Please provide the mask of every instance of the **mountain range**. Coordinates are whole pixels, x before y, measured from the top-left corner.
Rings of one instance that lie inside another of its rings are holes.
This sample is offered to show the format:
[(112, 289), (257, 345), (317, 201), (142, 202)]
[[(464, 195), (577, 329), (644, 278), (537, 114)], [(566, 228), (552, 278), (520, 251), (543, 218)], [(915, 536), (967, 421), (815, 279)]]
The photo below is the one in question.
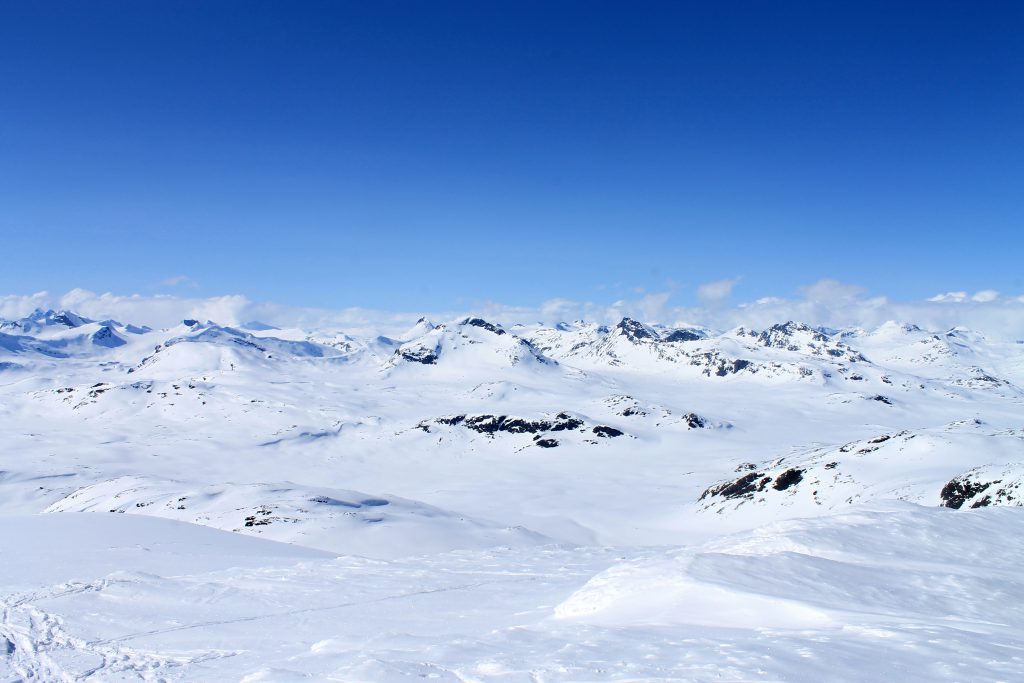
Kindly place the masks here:
[[(419, 320), (401, 336), (351, 335), (336, 329), (282, 329), (258, 322), (235, 325), (189, 319), (165, 330), (112, 320), (92, 320), (71, 311), (37, 310), (21, 320), (0, 320), (0, 419), (5, 447), (0, 458), (0, 516), (60, 537), (59, 520), (134, 518), (130, 524), (182, 524), (291, 545), (306, 563), (357, 556), (362, 577), (375, 561), (384, 573), (410, 570), (416, 556), (442, 575), (470, 565), (477, 578), (498, 552), (547, 577), (558, 566), (575, 567), (549, 596), (543, 619), (582, 619), (596, 629), (621, 611), (623, 624), (664, 624), (666, 606), (645, 596), (621, 602), (647, 582), (666, 587), (679, 609), (692, 599), (705, 606), (695, 624), (708, 625), (711, 612), (754, 604), (759, 615), (780, 611), (778, 628), (826, 629), (836, 618), (820, 597), (797, 608), (796, 595), (763, 597), (733, 575), (728, 595), (699, 597), (715, 561), (697, 572), (693, 551), (742, 557), (738, 540), (720, 552), (724, 539), (788, 538), (815, 525), (830, 525), (824, 539), (857, 526), (858, 514), (904, 527), (971, 536), (955, 515), (983, 514), (1001, 529), (1020, 523), (1021, 515), (987, 509), (1024, 506), (1024, 343), (994, 339), (966, 328), (930, 330), (894, 321), (873, 329), (828, 329), (786, 320), (762, 329), (663, 326), (626, 318), (611, 326), (583, 321), (521, 326), (471, 316), (447, 321)], [(134, 666), (116, 665), (130, 654), (69, 635), (51, 637), (51, 652), (27, 650), (44, 620), (26, 607), (57, 615), (9, 589), (0, 633), (1, 681), (6, 669), (25, 680), (105, 680), (116, 671), (143, 680), (196, 680), (197, 671), (231, 672), (232, 680), (278, 680), (333, 671), (344, 680), (395, 680), (422, 670), (408, 664), (355, 664), (342, 643), (322, 646), (332, 654), (328, 669), (280, 661), (263, 673), (261, 657), (219, 661), (210, 651), (171, 662), (180, 642), (162, 641)], [(184, 564), (166, 574), (137, 559), (118, 560), (164, 578), (126, 577), (136, 595), (160, 603)], [(95, 521), (100, 538), (146, 533), (119, 521)], [(517, 622), (499, 609), (485, 630), (512, 628)], [(864, 566), (834, 550), (803, 553), (812, 556)], [(66, 606), (63, 619), (89, 625), (79, 606)], [(779, 572), (828, 571), (803, 560)], [(483, 669), (455, 680), (500, 679)], [(756, 665), (736, 663), (738, 675), (755, 675)], [(757, 630), (758, 620), (739, 616), (734, 623)], [(373, 661), (406, 662), (391, 650)], [(210, 542), (177, 530), (185, 544)], [(629, 670), (594, 665), (585, 672)], [(721, 615), (710, 626), (729, 627)]]

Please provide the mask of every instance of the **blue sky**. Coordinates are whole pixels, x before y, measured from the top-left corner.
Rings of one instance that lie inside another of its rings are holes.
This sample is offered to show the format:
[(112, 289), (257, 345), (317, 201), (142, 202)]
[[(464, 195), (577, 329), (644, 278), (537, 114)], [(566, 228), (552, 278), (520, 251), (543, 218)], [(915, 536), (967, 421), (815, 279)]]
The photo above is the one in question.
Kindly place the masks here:
[(530, 307), (553, 297), (602, 302), (665, 290), (681, 305), (692, 304), (702, 283), (737, 278), (734, 300), (788, 294), (827, 277), (902, 299), (918, 299), (948, 290), (1024, 292), (1020, 265), (1024, 243), (1024, 4), (1013, 2), (519, 2), (380, 2), (110, 2), (6, 3), (0, 13), (0, 230), (4, 254), (0, 292), (89, 290), (207, 296), (231, 293), (293, 305), (439, 310), (487, 300)]

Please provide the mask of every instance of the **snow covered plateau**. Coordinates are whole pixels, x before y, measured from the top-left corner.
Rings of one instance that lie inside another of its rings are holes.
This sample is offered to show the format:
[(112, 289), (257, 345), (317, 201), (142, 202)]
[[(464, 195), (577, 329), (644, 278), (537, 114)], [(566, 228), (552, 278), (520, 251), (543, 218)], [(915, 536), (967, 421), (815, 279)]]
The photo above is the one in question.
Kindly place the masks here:
[(24, 319), (0, 321), (0, 682), (139, 681), (181, 682), (434, 681), (525, 683), (620, 681), (1024, 681), (1024, 343), (965, 329), (927, 330), (893, 321), (875, 329), (823, 329), (786, 321), (764, 329), (670, 328), (629, 319), (607, 326), (584, 322), (508, 326), (474, 317), (438, 323), (422, 319), (398, 338), (188, 320), (166, 330), (40, 309)]

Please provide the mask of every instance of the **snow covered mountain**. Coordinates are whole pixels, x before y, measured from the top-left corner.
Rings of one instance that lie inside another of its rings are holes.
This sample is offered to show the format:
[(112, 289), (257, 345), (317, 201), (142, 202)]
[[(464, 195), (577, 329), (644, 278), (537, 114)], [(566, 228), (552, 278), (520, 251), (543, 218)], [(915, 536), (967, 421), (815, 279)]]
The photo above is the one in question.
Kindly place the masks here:
[[(928, 330), (892, 321), (876, 329), (820, 329), (787, 320), (760, 330), (660, 326), (625, 318), (616, 324), (505, 325), (477, 317), (417, 322), (400, 337), (187, 320), (167, 330), (85, 318), (70, 311), (37, 311), (21, 320), (0, 320), (0, 514), (26, 533), (63, 534), (88, 526), (117, 559), (39, 583), (8, 566), (0, 640), (0, 681), (16, 680), (309, 680), (398, 680), (414, 674), (461, 680), (536, 680), (620, 680), (641, 657), (640, 641), (649, 636), (661, 667), (684, 680), (712, 679), (671, 659), (672, 627), (746, 628), (732, 678), (795, 680), (796, 664), (757, 667), (758, 627), (773, 628), (791, 646), (807, 628), (847, 643), (851, 657), (871, 643), (866, 631), (836, 632), (857, 595), (813, 597), (780, 587), (754, 588), (744, 570), (783, 577), (820, 570), (823, 581), (876, 581), (856, 568), (888, 551), (883, 539), (862, 536), (888, 519), (967, 540), (984, 556), (983, 539), (973, 536), (1018, 529), (1024, 518), (1024, 344), (996, 341), (968, 329)], [(354, 634), (331, 635), (324, 622), (291, 620), (284, 609), (314, 609), (312, 594), (330, 595), (331, 575), (353, 576), (367, 585), (335, 603), (383, 600), (489, 582), (488, 574), (530, 576), (537, 592), (511, 588), (509, 603), (487, 596), (477, 615), (439, 640), (426, 623), (413, 641), (390, 640), (368, 655)], [(542, 642), (570, 648), (572, 628), (621, 653), (621, 663), (600, 662), (594, 652), (517, 664), (482, 634), (502, 632), (524, 654)], [(161, 628), (136, 627), (145, 647), (111, 635), (113, 620), (141, 621), (127, 606), (105, 623), (94, 621), (96, 594), (169, 610)], [(288, 655), (261, 657), (232, 634), (264, 616), (297, 629)], [(192, 569), (172, 552), (165, 572), (125, 547), (147, 529), (172, 535), (203, 566)], [(235, 620), (227, 630), (161, 600), (179, 590), (222, 600)], [(232, 577), (201, 548), (230, 531), (244, 578)], [(1012, 663), (978, 645), (979, 680), (1011, 679)], [(934, 624), (943, 611), (906, 599), (892, 613)], [(185, 621), (224, 640), (216, 646), (170, 637)], [(917, 644), (895, 615), (862, 628), (889, 629)], [(263, 549), (302, 579), (286, 588), (285, 570), (260, 564)], [(55, 563), (60, 549), (39, 546), (25, 562)], [(423, 593), (401, 587), (420, 562)], [(667, 615), (693, 599), (703, 611), (688, 618)], [(974, 579), (997, 584), (1006, 577), (993, 565)], [(865, 556), (839, 555), (846, 533)], [(672, 599), (660, 603), (644, 585), (660, 585)], [(981, 619), (969, 604), (955, 610), (958, 619)], [(270, 589), (290, 595), (287, 605), (268, 600)], [(410, 641), (433, 654), (409, 658)], [(928, 681), (958, 677), (930, 668)]]

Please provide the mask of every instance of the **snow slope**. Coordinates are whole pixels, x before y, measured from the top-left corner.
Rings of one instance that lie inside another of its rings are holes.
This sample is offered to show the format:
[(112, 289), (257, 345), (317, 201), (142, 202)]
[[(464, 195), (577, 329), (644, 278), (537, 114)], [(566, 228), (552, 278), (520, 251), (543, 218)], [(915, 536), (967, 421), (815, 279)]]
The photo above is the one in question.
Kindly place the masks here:
[[(1007, 554), (1024, 512), (1024, 346), (961, 328), (933, 331), (895, 322), (874, 329), (823, 330), (786, 320), (762, 330), (670, 328), (627, 319), (615, 324), (507, 325), (472, 317), (443, 322), (418, 321), (400, 338), (191, 320), (161, 331), (115, 321), (93, 321), (68, 311), (38, 311), (22, 320), (0, 322), (0, 512), (6, 529), (0, 588), (5, 603), (0, 680), (65, 680), (397, 680), (419, 675), (459, 680), (877, 680), (1014, 680), (1017, 617), (1007, 607), (1022, 598)], [(84, 562), (74, 577), (51, 571), (75, 553), (115, 560), (114, 564)], [(829, 669), (824, 660), (832, 650), (849, 669)], [(93, 587), (64, 594), (59, 586), (73, 580)], [(891, 671), (870, 654), (880, 648), (891, 656)]]
[[(51, 515), (19, 519), (19, 533), (2, 537), (2, 553), (19, 552), (24, 570), (13, 578), (20, 588), (4, 596), (0, 634), (9, 655), (0, 664), (5, 680), (92, 681), (359, 681), (381, 683), (423, 679), (443, 681), (926, 681), (1015, 681), (1024, 673), (1024, 620), (1018, 607), (1024, 583), (1018, 570), (1024, 527), (1019, 509), (991, 508), (967, 512), (892, 503), (831, 516), (776, 524), (693, 548), (561, 548), (476, 550), (385, 562), (348, 557), (321, 558), (242, 536), (224, 549), (206, 537), (221, 533), (148, 518), (113, 515), (71, 515), (70, 529), (93, 536), (87, 567), (54, 571), (61, 557), (78, 556), (54, 545), (30, 542), (52, 531)], [(25, 579), (39, 568), (50, 569), (36, 583)], [(160, 553), (125, 552), (135, 544)]]

